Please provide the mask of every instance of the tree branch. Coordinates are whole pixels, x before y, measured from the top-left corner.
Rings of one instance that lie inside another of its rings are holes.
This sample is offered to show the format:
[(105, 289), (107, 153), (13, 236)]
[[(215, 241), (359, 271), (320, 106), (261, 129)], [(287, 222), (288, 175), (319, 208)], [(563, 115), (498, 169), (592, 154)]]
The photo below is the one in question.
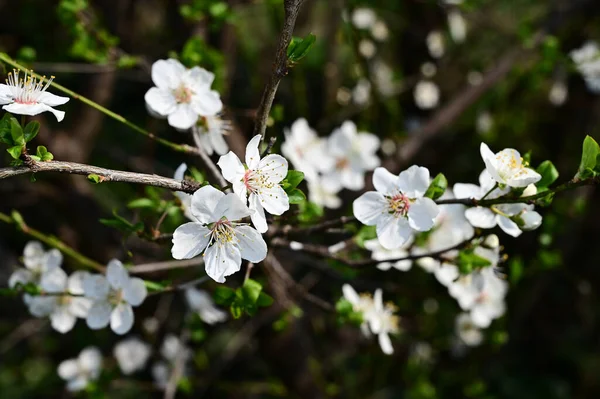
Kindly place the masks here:
[(256, 120), (253, 135), (261, 135), (264, 141), (268, 117), (277, 91), (280, 80), (288, 73), (287, 56), (287, 49), (291, 40), (293, 31), (300, 8), (304, 0), (284, 0), (285, 19), (283, 28), (279, 38), (279, 42), (270, 78), (266, 85), (261, 98), (261, 101), (257, 110)]
[(0, 168), (0, 180), (3, 179), (25, 174), (48, 172), (75, 174), (88, 176), (96, 174), (99, 178), (99, 182), (124, 182), (136, 184), (140, 184), (164, 188), (174, 191), (180, 191), (192, 194), (200, 188), (201, 184), (193, 181), (185, 180), (177, 180), (170, 178), (154, 175), (122, 171), (107, 169), (89, 165), (69, 162), (54, 161), (44, 162), (38, 162), (32, 161), (31, 165), (27, 165), (18, 167)]

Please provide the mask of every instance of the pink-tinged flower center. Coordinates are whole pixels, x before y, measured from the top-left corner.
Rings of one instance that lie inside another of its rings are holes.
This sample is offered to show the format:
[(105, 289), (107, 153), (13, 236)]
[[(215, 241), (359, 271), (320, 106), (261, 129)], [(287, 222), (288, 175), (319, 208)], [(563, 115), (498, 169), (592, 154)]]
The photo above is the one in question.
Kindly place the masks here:
[(260, 170), (256, 170), (248, 169), (245, 173), (242, 180), (247, 190), (251, 193), (259, 191), (262, 189), (270, 189), (276, 185), (270, 181), (267, 176), (263, 174)]
[(211, 237), (209, 242), (209, 246), (212, 242), (216, 242), (220, 245), (233, 242), (235, 243), (235, 232), (233, 224), (229, 220), (225, 219), (221, 219), (213, 224), (211, 228)]
[(401, 193), (399, 193), (387, 198), (388, 200), (389, 212), (396, 217), (405, 217), (409, 210), (411, 203), (409, 197)]
[(46, 78), (45, 76), (39, 79), (31, 75), (33, 71), (28, 71), (26, 70), (23, 78), (20, 77), (20, 70), (13, 70), (13, 72), (9, 72), (6, 83), (10, 90), (14, 102), (19, 104), (32, 105), (38, 103), (39, 96), (47, 89), (54, 78), (54, 76), (47, 80), (45, 86), (43, 83)]
[(181, 86), (174, 90), (173, 94), (177, 103), (190, 103), (191, 101), (192, 95), (194, 94), (193, 91), (182, 84)]
[(350, 165), (350, 163), (348, 159), (346, 158), (339, 158), (338, 160), (337, 158), (335, 165), (336, 169), (341, 170), (348, 168)]

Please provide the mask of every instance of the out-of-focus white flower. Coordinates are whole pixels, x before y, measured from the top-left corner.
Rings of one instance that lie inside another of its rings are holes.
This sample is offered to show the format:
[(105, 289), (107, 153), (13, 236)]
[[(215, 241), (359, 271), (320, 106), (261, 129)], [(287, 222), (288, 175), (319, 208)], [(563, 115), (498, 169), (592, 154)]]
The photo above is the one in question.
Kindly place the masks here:
[(483, 79), (481, 72), (473, 70), (474, 71), (469, 71), (467, 75), (467, 80), (470, 85), (475, 86), (479, 85), (482, 83)]
[(275, 215), (281, 215), (289, 209), (289, 199), (287, 194), (280, 185), (281, 181), (286, 177), (288, 170), (288, 161), (279, 154), (270, 154), (261, 159), (259, 148), (261, 135), (255, 135), (247, 145), (245, 158), (247, 169), (236, 155), (232, 152), (220, 157), (218, 164), (225, 179), (232, 184), (233, 190), (244, 203), (248, 202), (251, 215), (252, 223), (259, 232), (264, 233), (269, 229), (266, 221), (265, 210), (269, 213)]
[(227, 313), (216, 307), (210, 295), (205, 291), (194, 288), (188, 288), (185, 292), (185, 298), (191, 310), (197, 313), (204, 322), (211, 325), (217, 323), (224, 322), (227, 318)]
[(479, 328), (473, 324), (470, 313), (462, 313), (456, 316), (455, 323), (455, 332), (459, 339), (466, 345), (472, 347), (479, 346), (483, 340), (483, 334)]
[(438, 31), (431, 31), (427, 36), (426, 41), (427, 45), (430, 55), (434, 58), (440, 58), (444, 55), (445, 51), (445, 40), (442, 32)]
[(371, 96), (371, 84), (366, 78), (362, 78), (358, 80), (356, 85), (352, 91), (353, 102), (358, 105), (363, 106), (367, 104), (370, 100)]
[(464, 42), (467, 32), (467, 24), (465, 19), (462, 14), (457, 10), (451, 10), (447, 15), (450, 34), (452, 38), (456, 43), (460, 43)]
[(63, 97), (55, 95), (46, 91), (54, 77), (51, 77), (44, 85), (45, 76), (39, 80), (31, 74), (34, 72), (25, 70), (24, 77), (21, 79), (19, 70), (13, 70), (13, 72), (9, 72), (6, 80), (6, 84), (0, 84), (0, 104), (5, 111), (15, 114), (33, 116), (47, 111), (53, 113), (56, 118), (60, 123), (64, 118), (65, 112), (56, 110), (53, 107), (64, 104), (69, 101), (69, 97)]
[(378, 336), (378, 341), (384, 354), (390, 355), (394, 353), (393, 347), (389, 335), (390, 333), (395, 334), (399, 332), (399, 317), (393, 314), (396, 310), (396, 307), (390, 303), (383, 303), (382, 294), (381, 289), (376, 289), (374, 297), (374, 309), (368, 320), (371, 331)]
[(427, 364), (433, 362), (434, 353), (432, 348), (430, 344), (426, 342), (417, 342), (411, 349), (411, 355), (417, 362)]
[(75, 272), (69, 277), (60, 267), (51, 270), (43, 274), (40, 283), (40, 287), (42, 291), (52, 295), (36, 296), (31, 298), (29, 305), (30, 312), (37, 317), (42, 317), (49, 316), (53, 328), (57, 331), (64, 334), (69, 331), (74, 327), (77, 318), (86, 318), (93, 302), (88, 298), (83, 297), (84, 292), (83, 283), (84, 279), (88, 277), (89, 273), (81, 271)]
[(309, 125), (306, 119), (298, 118), (289, 129), (284, 129), (285, 140), (281, 146), (281, 152), (293, 165), (296, 169), (303, 172), (305, 179), (309, 182), (318, 178), (318, 172), (327, 170), (332, 168), (334, 162), (333, 158), (329, 155), (326, 149), (326, 141), (320, 138), (314, 130)]
[[(514, 237), (517, 237), (521, 234), (523, 229), (536, 229), (541, 223), (541, 217), (538, 213), (534, 211), (534, 206), (521, 203), (515, 204), (505, 204), (495, 205), (489, 208), (483, 207), (471, 207), (465, 211), (465, 216), (474, 227), (489, 229), (497, 225), (506, 233)], [(480, 186), (472, 184), (456, 183), (454, 186), (454, 192), (458, 198), (471, 198), (480, 199), (488, 193), (486, 199), (491, 199), (498, 198), (509, 192), (508, 188), (503, 189), (497, 188), (490, 192), (495, 185), (495, 181), (491, 177), (486, 169), (479, 176)], [(517, 219), (525, 217), (527, 221), (520, 224), (516, 223)]]
[(358, 46), (358, 50), (361, 55), (365, 58), (367, 59), (371, 59), (375, 54), (377, 49), (376, 48), (375, 44), (370, 40), (366, 39), (362, 39), (359, 43)]
[(113, 259), (107, 265), (106, 276), (100, 275), (89, 275), (83, 280), (84, 294), (94, 302), (88, 313), (86, 320), (88, 327), (92, 329), (100, 329), (109, 325), (114, 332), (120, 335), (127, 333), (132, 327), (134, 322), (134, 315), (132, 307), (136, 307), (142, 304), (148, 294), (143, 279), (130, 277), (128, 272), (120, 261)]
[(333, 169), (328, 174), (328, 181), (333, 182), (338, 182), (343, 187), (355, 191), (364, 189), (364, 176), (366, 172), (372, 170), (380, 164), (380, 160), (376, 154), (381, 142), (378, 137), (370, 133), (364, 132), (358, 132), (355, 124), (350, 121), (345, 121), (340, 128), (335, 129), (329, 138), (327, 150), (335, 161)]
[(345, 87), (339, 87), (336, 93), (336, 98), (337, 102), (341, 105), (348, 105), (350, 102), (352, 98), (352, 91)]
[(383, 247), (389, 249), (396, 249), (402, 246), (412, 235), (414, 230), (419, 231), (428, 231), (433, 227), (435, 218), (440, 211), (434, 201), (424, 196), (429, 184), (429, 172), (427, 168), (414, 165), (408, 169), (395, 176), (384, 168), (377, 168), (373, 175), (373, 185), (377, 191), (369, 191), (360, 196), (353, 204), (353, 214), (363, 224), (376, 226), (377, 236)]
[(402, 88), (401, 82), (395, 81), (394, 76), (394, 72), (392, 68), (382, 60), (375, 60), (372, 64), (372, 74), (375, 85), (377, 89), (383, 96), (387, 97), (392, 96), (400, 92)]
[[(179, 191), (175, 191), (174, 194), (180, 201), (184, 212), (184, 214), (187, 218), (191, 220), (195, 220), (195, 219), (191, 212), (191, 207), (192, 195), (184, 192)], [(179, 180), (184, 180), (184, 176), (187, 169), (187, 165), (183, 162), (176, 170), (174, 175), (174, 179)]]
[(406, 241), (404, 245), (399, 248), (390, 250), (383, 247), (380, 243), (378, 239), (365, 240), (364, 245), (366, 249), (372, 252), (371, 256), (374, 260), (382, 262), (377, 264), (377, 268), (384, 271), (390, 270), (392, 268), (402, 271), (409, 271), (412, 265), (412, 260), (402, 260), (393, 262), (387, 262), (390, 260), (406, 257), (409, 255), (409, 250), (412, 243), (412, 237)]
[(331, 176), (323, 176), (308, 180), (308, 190), (309, 200), (317, 205), (333, 209), (337, 209), (342, 205), (342, 201), (338, 194), (341, 189), (341, 185), (337, 182), (331, 180)]
[(113, 353), (123, 374), (130, 375), (136, 372), (144, 369), (151, 354), (151, 349), (149, 345), (138, 338), (132, 337), (121, 341), (115, 345)]
[[(36, 241), (30, 241), (25, 245), (23, 256), (23, 262), (26, 268), (20, 268), (13, 272), (9, 278), (8, 284), (10, 288), (14, 288), (18, 284), (29, 284), (27, 283), (39, 284), (42, 277), (45, 273), (59, 267), (62, 263), (63, 259), (61, 252), (56, 249), (45, 251), (41, 243)], [(25, 294), (24, 297), (26, 304), (31, 297)]]
[(434, 108), (439, 104), (440, 96), (440, 91), (438, 86), (434, 82), (427, 80), (420, 80), (415, 86), (413, 94), (416, 105), (420, 108), (426, 110)]
[(156, 87), (152, 87), (145, 95), (146, 104), (152, 113), (167, 118), (170, 125), (177, 129), (186, 130), (194, 126), (200, 116), (215, 116), (222, 110), (223, 105), (218, 93), (210, 88), (214, 80), (214, 74), (198, 66), (188, 70), (178, 61), (174, 59), (156, 61), (152, 67), (152, 80)]
[(571, 51), (570, 55), (578, 70), (582, 75), (589, 90), (595, 93), (600, 93), (600, 50), (597, 43), (593, 41), (587, 41), (581, 48)]
[(207, 116), (201, 116), (193, 127), (192, 126), (193, 132), (198, 142), (209, 156), (216, 152), (219, 155), (223, 155), (227, 153), (229, 149), (227, 144), (224, 138), (224, 134), (228, 133), (231, 129), (231, 122), (222, 118), (220, 115), (211, 115)]
[(170, 378), (172, 369), (175, 365), (179, 357), (183, 358), (184, 365), (191, 358), (192, 354), (191, 350), (177, 337), (171, 334), (168, 334), (163, 341), (160, 352), (165, 361), (159, 361), (154, 364), (151, 371), (153, 376), (155, 385), (162, 389), (166, 388)]
[(208, 275), (218, 282), (224, 282), (226, 277), (240, 270), (242, 257), (254, 263), (262, 261), (267, 255), (267, 246), (260, 233), (253, 228), (244, 224), (240, 224), (238, 220), (251, 215), (251, 211), (239, 198), (235, 193), (226, 194), (211, 186), (204, 186), (195, 192), (192, 198), (191, 211), (196, 220), (182, 225), (175, 230), (173, 238), (172, 256), (176, 259), (190, 259), (204, 253), (205, 269)]
[(489, 132), (492, 128), (494, 123), (492, 115), (487, 111), (483, 111), (478, 114), (476, 121), (476, 126), (477, 132), (481, 134), (485, 134)]
[(66, 360), (60, 363), (57, 370), (58, 374), (63, 380), (67, 381), (67, 390), (74, 392), (83, 390), (87, 386), (89, 382), (97, 380), (100, 376), (102, 365), (102, 356), (99, 350), (94, 347), (88, 347), (81, 352), (77, 358)]
[(375, 40), (377, 40), (381, 42), (386, 41), (389, 36), (389, 31), (387, 26), (386, 23), (381, 20), (377, 20), (371, 27), (371, 34)]
[(567, 100), (568, 96), (568, 86), (564, 80), (556, 80), (553, 84), (550, 90), (549, 95), (549, 102), (555, 106), (559, 106), (563, 104)]
[(422, 74), (427, 78), (432, 78), (437, 73), (437, 69), (436, 65), (432, 62), (424, 62), (426, 63), (422, 64), (420, 69)]
[(524, 187), (537, 182), (541, 179), (541, 175), (532, 169), (523, 164), (523, 159), (518, 151), (508, 148), (494, 154), (485, 143), (481, 143), (480, 150), (482, 158), (486, 166), (486, 169), (491, 177), (498, 183), (517, 188)]
[(352, 16), (352, 22), (355, 27), (359, 29), (366, 29), (370, 28), (374, 25), (377, 20), (377, 16), (373, 9), (364, 7), (354, 9)]

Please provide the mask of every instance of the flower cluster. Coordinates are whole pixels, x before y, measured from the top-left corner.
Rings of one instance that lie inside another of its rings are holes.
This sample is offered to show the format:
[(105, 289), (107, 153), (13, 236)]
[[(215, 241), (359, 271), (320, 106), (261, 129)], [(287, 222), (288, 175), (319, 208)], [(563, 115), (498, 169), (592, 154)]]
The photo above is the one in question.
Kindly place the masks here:
[(574, 63), (577, 69), (582, 75), (589, 90), (595, 93), (600, 93), (600, 50), (597, 43), (593, 41), (587, 41), (581, 48), (571, 51), (570, 56)]

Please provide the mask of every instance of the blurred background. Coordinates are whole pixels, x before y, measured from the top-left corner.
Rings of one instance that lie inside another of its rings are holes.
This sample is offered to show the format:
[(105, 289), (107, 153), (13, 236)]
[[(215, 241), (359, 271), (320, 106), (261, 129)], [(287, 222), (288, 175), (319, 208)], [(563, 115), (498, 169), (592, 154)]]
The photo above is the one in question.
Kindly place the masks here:
[[(214, 327), (190, 318), (180, 293), (151, 296), (136, 313), (136, 324), (130, 335), (141, 337), (157, 351), (168, 333), (179, 335), (185, 325), (192, 333), (188, 343), (194, 354), (176, 397), (237, 398), (596, 398), (600, 396), (600, 254), (599, 250), (600, 192), (588, 187), (558, 195), (551, 207), (542, 209), (543, 226), (514, 239), (498, 231), (507, 259), (502, 265), (510, 283), (506, 315), (484, 331), (484, 341), (479, 347), (456, 349), (454, 326), (459, 305), (431, 275), (416, 267), (406, 273), (352, 268), (280, 250), (283, 267), (314, 294), (333, 305), (341, 295), (341, 285), (348, 280), (361, 292), (383, 287), (385, 299), (397, 304), (402, 333), (393, 339), (396, 354), (385, 357), (375, 341), (363, 338), (358, 328), (337, 323), (335, 315), (301, 298), (292, 298), (293, 306), (284, 302), (286, 290), (277, 289), (277, 279), (258, 266), (252, 274), (276, 300), (276, 305)], [(382, 138), (381, 159), (395, 174), (411, 164), (425, 165), (435, 174), (442, 171), (450, 182), (475, 182), (483, 167), (478, 146), (484, 140), (495, 152), (508, 146), (530, 154), (533, 165), (550, 158), (565, 182), (577, 172), (584, 135), (600, 138), (600, 98), (587, 84), (568, 54), (590, 40), (600, 40), (600, 2), (593, 0), (368, 0), (305, 0), (294, 35), (316, 34), (317, 40), (310, 52), (281, 82), (267, 129), (282, 140), (284, 129), (302, 116), (324, 137), (347, 119)], [(170, 141), (192, 144), (191, 137), (148, 115), (143, 96), (152, 85), (149, 72), (153, 61), (177, 56), (186, 66), (200, 65), (216, 74), (215, 87), (221, 94), (232, 130), (226, 139), (234, 153), (243, 154), (265, 83), (270, 74), (283, 18), (283, 0), (19, 0), (0, 0), (0, 50), (34, 69)], [(83, 176), (45, 175), (0, 180), (0, 212), (19, 211), (29, 226), (61, 240), (102, 265), (115, 257), (134, 265), (170, 259), (170, 244), (151, 242), (98, 222), (117, 213), (133, 223), (155, 225), (160, 214), (127, 207), (133, 199), (151, 196), (168, 201), (174, 199), (170, 192), (119, 183), (92, 185)], [(70, 398), (55, 370), (60, 361), (76, 356), (85, 346), (97, 345), (106, 359), (101, 380), (77, 397), (109, 398), (164, 397), (148, 370), (126, 378), (118, 371), (111, 349), (120, 338), (108, 330), (91, 332), (81, 320), (66, 336), (53, 331), (46, 320), (30, 317), (20, 297), (0, 297), (0, 398)], [(62, 107), (67, 117), (59, 124), (45, 113), (36, 117), (43, 125), (35, 144), (47, 146), (57, 159), (171, 177), (181, 161), (202, 170), (199, 160), (170, 151), (74, 99)], [(30, 238), (11, 224), (0, 223), (0, 286), (5, 286)], [(191, 280), (203, 274), (201, 269), (189, 268), (144, 276), (156, 280)], [(343, 192), (344, 206), (324, 216), (348, 215), (357, 192)], [(161, 230), (169, 233), (184, 220), (180, 212), (167, 217)], [(314, 237), (309, 239), (328, 246), (348, 237)], [(244, 273), (228, 278), (227, 286), (239, 287)], [(212, 291), (217, 284), (207, 283), (202, 287)]]

